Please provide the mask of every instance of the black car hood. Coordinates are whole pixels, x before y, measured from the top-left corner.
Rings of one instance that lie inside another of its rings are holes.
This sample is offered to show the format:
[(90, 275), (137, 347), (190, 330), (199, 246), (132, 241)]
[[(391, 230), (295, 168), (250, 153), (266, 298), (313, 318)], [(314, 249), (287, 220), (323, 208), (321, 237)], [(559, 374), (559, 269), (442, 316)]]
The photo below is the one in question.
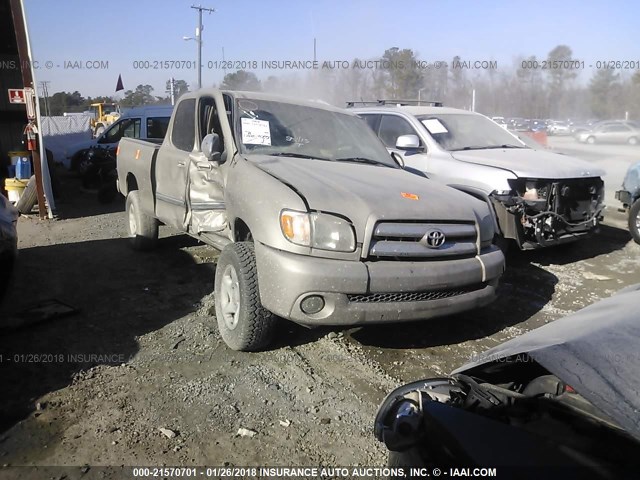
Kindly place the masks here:
[[(452, 372), (482, 376), (478, 373), (490, 364), (501, 363), (525, 353), (550, 372), (572, 387), (597, 408), (614, 420), (631, 435), (640, 441), (640, 311), (640, 284), (622, 290), (617, 294), (563, 318), (508, 341), (487, 351), (476, 360)], [(513, 366), (518, 365), (515, 359)]]

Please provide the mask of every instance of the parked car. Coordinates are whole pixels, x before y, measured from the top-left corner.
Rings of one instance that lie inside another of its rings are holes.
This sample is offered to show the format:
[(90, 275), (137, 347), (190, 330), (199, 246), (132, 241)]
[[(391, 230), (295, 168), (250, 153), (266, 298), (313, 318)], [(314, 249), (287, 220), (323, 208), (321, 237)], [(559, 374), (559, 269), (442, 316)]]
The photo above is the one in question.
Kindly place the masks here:
[(582, 132), (591, 130), (599, 123), (602, 121), (592, 119), (585, 122), (569, 122), (570, 128), (570, 134), (575, 137)]
[(503, 128), (508, 128), (508, 126), (507, 122), (504, 117), (491, 117), (491, 119)]
[(137, 107), (130, 109), (121, 117), (104, 130), (100, 135), (93, 139), (71, 145), (65, 153), (70, 169), (76, 170), (83, 176), (89, 165), (86, 154), (92, 149), (97, 148), (115, 149), (122, 137), (162, 140), (166, 133), (173, 106), (169, 105), (156, 106)]
[(547, 121), (543, 119), (532, 119), (529, 123), (529, 127), (531, 131), (536, 132), (546, 132), (547, 130)]
[(407, 384), (391, 392), (382, 403), (375, 420), (374, 434), (389, 450), (389, 465), (400, 471), (389, 478), (419, 478), (427, 475), (411, 475), (411, 467), (421, 474), (428, 467), (438, 467), (452, 477), (451, 469), (457, 469), (459, 476), (468, 476), (478, 467), (496, 468), (498, 478), (602, 478), (636, 478), (640, 460), (640, 394), (640, 356), (638, 352), (640, 329), (636, 315), (630, 315), (640, 303), (640, 285), (635, 285), (566, 317), (519, 336), (472, 358), (471, 362), (445, 377), (427, 379)]
[(17, 210), (4, 195), (0, 194), (0, 300), (1, 300), (10, 281), (17, 253), (17, 221), (19, 214)]
[(493, 301), (498, 279), (504, 268), (504, 256), (492, 243), (495, 223), (487, 204), (401, 168), (401, 155), (390, 155), (367, 126), (353, 114), (321, 102), (302, 101), (254, 92), (235, 92), (205, 89), (182, 95), (172, 115), (167, 135), (161, 145), (127, 137), (121, 141), (117, 157), (118, 189), (126, 198), (129, 234), (135, 249), (152, 248), (157, 240), (159, 222), (190, 235), (222, 251), (216, 266), (214, 293), (218, 328), (228, 346), (237, 350), (257, 350), (268, 345), (274, 333), (275, 315), (303, 325), (346, 325), (421, 320), (476, 308)]
[(640, 162), (630, 166), (626, 173), (623, 181), (622, 190), (617, 191), (615, 195), (618, 200), (620, 200), (628, 211), (628, 227), (630, 232), (636, 243), (640, 244)]
[(632, 145), (637, 145), (640, 141), (640, 130), (635, 123), (622, 121), (608, 121), (597, 124), (591, 129), (577, 133), (575, 138), (581, 142), (590, 144), (601, 143), (626, 143)]
[(550, 135), (554, 135), (558, 136), (563, 135), (568, 135), (571, 133), (569, 124), (567, 122), (559, 121), (552, 121), (547, 128), (547, 133)]
[(512, 133), (501, 128), (484, 116), (470, 111), (441, 107), (391, 106), (376, 106), (351, 109), (365, 120), (390, 151), (401, 153), (407, 166), (423, 172), (432, 179), (459, 189), (486, 202), (495, 212), (497, 219), (496, 231), (500, 234), (498, 241), (503, 245), (509, 245), (504, 240), (515, 240), (521, 249), (533, 249), (577, 240), (597, 231), (603, 210), (604, 184), (601, 178), (604, 172), (586, 161), (540, 149), (530, 149)]

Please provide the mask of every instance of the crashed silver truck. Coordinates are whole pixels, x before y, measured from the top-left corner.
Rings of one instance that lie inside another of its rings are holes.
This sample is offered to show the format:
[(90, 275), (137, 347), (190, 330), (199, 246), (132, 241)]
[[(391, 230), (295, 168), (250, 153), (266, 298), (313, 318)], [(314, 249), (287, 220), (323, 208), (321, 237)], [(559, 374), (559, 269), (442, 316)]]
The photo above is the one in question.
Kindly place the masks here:
[(493, 245), (494, 221), (486, 204), (456, 190), (405, 171), (360, 119), (344, 110), (319, 102), (291, 100), (271, 95), (206, 89), (182, 96), (171, 117), (167, 134), (161, 144), (124, 137), (117, 154), (118, 189), (126, 198), (129, 232), (134, 248), (151, 248), (156, 242), (160, 222), (221, 250), (215, 273), (214, 292), (218, 329), (229, 347), (239, 350), (257, 350), (269, 345), (278, 316), (303, 325), (346, 325), (428, 319), (484, 306), (494, 299), (497, 283), (504, 268), (504, 255)]
[(584, 160), (529, 147), (514, 135), (485, 116), (473, 112), (439, 106), (423, 106), (391, 101), (378, 101), (372, 106), (367, 102), (350, 102), (354, 108), (360, 103), (366, 106), (351, 109), (364, 119), (390, 150), (402, 153), (406, 165), (423, 172), (430, 178), (459, 189), (485, 201), (495, 210), (497, 221), (498, 243), (506, 247), (513, 239), (521, 249), (534, 249), (577, 240), (597, 231), (604, 207), (604, 194), (603, 171)]

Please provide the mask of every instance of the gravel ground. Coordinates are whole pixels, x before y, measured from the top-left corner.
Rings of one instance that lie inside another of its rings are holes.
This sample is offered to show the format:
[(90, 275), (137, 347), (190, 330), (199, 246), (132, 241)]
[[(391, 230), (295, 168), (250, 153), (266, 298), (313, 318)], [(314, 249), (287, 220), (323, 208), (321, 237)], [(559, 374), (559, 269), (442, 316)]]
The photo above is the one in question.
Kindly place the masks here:
[[(491, 346), (561, 317), (640, 280), (640, 248), (621, 227), (625, 220), (614, 210), (599, 235), (576, 244), (538, 252), (511, 252), (496, 302), (483, 309), (427, 322), (343, 329), (322, 328), (309, 330), (282, 321), (274, 348), (261, 354), (229, 351), (217, 333), (211, 292), (217, 251), (162, 227), (158, 249), (143, 254), (130, 250), (125, 234), (124, 201), (105, 206), (98, 204), (93, 194), (80, 191), (75, 180), (64, 178), (68, 201), (61, 204), (62, 219), (45, 221), (23, 216), (19, 221), (20, 257), (12, 286), (0, 308), (0, 373), (4, 393), (0, 416), (0, 478), (30, 478), (25, 471), (12, 466), (77, 466), (62, 474), (57, 470), (46, 478), (85, 478), (98, 471), (96, 478), (119, 478), (95, 467), (115, 465), (275, 465), (386, 465), (386, 452), (372, 437), (373, 418), (381, 399), (395, 386), (412, 380), (445, 374)], [(78, 309), (70, 316), (23, 325), (25, 310), (52, 298)]]

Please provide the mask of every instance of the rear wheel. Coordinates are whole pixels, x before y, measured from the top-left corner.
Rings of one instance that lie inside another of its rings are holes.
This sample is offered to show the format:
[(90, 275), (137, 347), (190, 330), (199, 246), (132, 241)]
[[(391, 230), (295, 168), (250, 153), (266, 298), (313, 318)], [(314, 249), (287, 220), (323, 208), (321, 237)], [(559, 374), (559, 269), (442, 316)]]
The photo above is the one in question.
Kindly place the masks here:
[(628, 139), (628, 144), (631, 145), (637, 145), (638, 143), (638, 138), (636, 137), (632, 137)]
[(628, 222), (629, 230), (633, 238), (636, 243), (640, 244), (640, 199), (637, 199), (632, 205), (629, 212), (629, 217)]
[(591, 136), (589, 136), (586, 140), (587, 143), (590, 144), (595, 144), (596, 141), (595, 137)]
[(128, 234), (134, 249), (139, 250), (151, 250), (155, 245), (158, 238), (158, 223), (156, 219), (144, 213), (140, 207), (140, 202), (139, 191), (135, 190), (130, 192), (127, 196), (126, 203), (126, 208), (128, 224)]
[(257, 268), (255, 260), (254, 245), (250, 242), (238, 242), (227, 245), (222, 251), (216, 267), (215, 284), (215, 305), (217, 322), (220, 333), (226, 344), (233, 350), (246, 351), (255, 351), (266, 347), (272, 339), (276, 322), (276, 317), (262, 306), (259, 292)]

